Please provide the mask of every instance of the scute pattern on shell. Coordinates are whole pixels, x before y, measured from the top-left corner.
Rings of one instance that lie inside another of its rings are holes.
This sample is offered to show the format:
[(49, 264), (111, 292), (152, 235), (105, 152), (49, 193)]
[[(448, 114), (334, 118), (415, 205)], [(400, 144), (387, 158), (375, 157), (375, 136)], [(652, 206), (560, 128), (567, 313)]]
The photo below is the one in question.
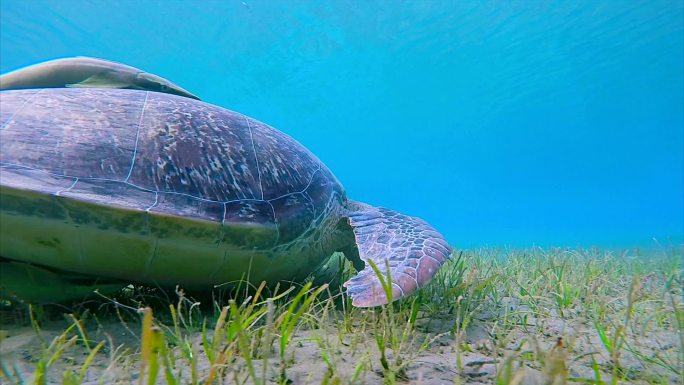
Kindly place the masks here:
[[(217, 239), (230, 236), (229, 226), (237, 224), (258, 227), (243, 243), (248, 244), (256, 239), (259, 246), (272, 247), (295, 240), (330, 211), (328, 204), (340, 204), (345, 198), (343, 189), (329, 170), (305, 148), (288, 136), (264, 124), (240, 114), (198, 101), (166, 94), (125, 90), (81, 89), (46, 89), (38, 91), (4, 91), (0, 93), (3, 103), (2, 125), (0, 129), (0, 163), (4, 186), (32, 189), (30, 180), (40, 181), (37, 191), (101, 205), (221, 223), (224, 229)], [(333, 194), (339, 199), (332, 203)]]
[(217, 202), (223, 202), (242, 199), (260, 199), (256, 156), (251, 145), (250, 133), (243, 116), (236, 113), (231, 114), (222, 109), (183, 98), (169, 100), (166, 96), (150, 92), (142, 109), (143, 113), (137, 138), (137, 150), (128, 181), (146, 189), (179, 193)]
[[(96, 178), (123, 180), (129, 171), (134, 150), (141, 108), (145, 97), (145, 93), (136, 93), (124, 98), (104, 98), (88, 97), (75, 99), (70, 92), (56, 93), (46, 89), (38, 92), (32, 91), (6, 91), (1, 94), (4, 111), (12, 111), (11, 117), (2, 124), (0, 147), (0, 161), (45, 171), (64, 176)], [(25, 102), (19, 106), (12, 102), (16, 95)], [(30, 92), (31, 97), (25, 98), (23, 92)], [(68, 111), (80, 111), (81, 113), (68, 113)]]

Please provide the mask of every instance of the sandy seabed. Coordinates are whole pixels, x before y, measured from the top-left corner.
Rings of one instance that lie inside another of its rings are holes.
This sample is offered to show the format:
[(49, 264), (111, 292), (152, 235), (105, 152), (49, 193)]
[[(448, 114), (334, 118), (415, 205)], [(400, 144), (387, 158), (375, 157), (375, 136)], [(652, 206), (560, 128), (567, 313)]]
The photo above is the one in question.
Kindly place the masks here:
[(137, 295), (120, 304), (104, 299), (75, 306), (14, 307), (3, 310), (1, 353), (3, 384), (208, 384), (278, 384), (548, 384), (684, 384), (682, 343), (684, 326), (682, 251), (677, 249), (646, 256), (634, 251), (620, 254), (595, 250), (533, 250), (513, 251), (482, 250), (462, 253), (447, 265), (431, 284), (409, 299), (378, 309), (349, 309), (347, 301), (327, 297), (308, 288), (297, 301), (297, 288), (288, 295), (270, 302), (265, 295), (248, 297), (240, 306), (217, 301), (213, 309), (201, 308), (185, 297), (153, 302), (149, 311), (135, 311), (147, 304)]

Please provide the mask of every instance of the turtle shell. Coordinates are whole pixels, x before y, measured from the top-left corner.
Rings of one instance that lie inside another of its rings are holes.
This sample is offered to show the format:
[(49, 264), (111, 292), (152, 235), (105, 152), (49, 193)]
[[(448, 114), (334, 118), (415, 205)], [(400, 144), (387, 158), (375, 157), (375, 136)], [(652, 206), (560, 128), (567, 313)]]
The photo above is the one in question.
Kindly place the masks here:
[(291, 137), (249, 117), (203, 102), (167, 94), (130, 90), (82, 89), (40, 89), (0, 92), (0, 219), (6, 224), (0, 232), (0, 256), (78, 272), (164, 283), (206, 284), (244, 277), (247, 265), (257, 269), (255, 279), (288, 278), (319, 264), (335, 249), (321, 232), (333, 227), (336, 210), (347, 202), (342, 187), (325, 165)]

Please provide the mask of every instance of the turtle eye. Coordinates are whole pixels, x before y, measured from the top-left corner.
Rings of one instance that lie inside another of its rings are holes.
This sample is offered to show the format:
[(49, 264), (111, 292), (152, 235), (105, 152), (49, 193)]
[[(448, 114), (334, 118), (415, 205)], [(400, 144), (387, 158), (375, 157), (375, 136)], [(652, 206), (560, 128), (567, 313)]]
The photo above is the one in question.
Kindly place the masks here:
[(161, 91), (168, 91), (169, 89), (170, 88), (166, 85), (165, 84), (161, 84), (160, 87)]

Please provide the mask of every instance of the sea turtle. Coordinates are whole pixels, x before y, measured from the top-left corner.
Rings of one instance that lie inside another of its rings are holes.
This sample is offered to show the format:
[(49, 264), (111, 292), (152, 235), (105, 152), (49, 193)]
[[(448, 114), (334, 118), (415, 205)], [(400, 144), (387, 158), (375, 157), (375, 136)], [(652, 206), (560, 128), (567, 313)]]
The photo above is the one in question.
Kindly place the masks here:
[(5, 262), (34, 264), (65, 274), (113, 278), (165, 286), (178, 284), (185, 288), (198, 288), (243, 279), (257, 283), (304, 279), (340, 251), (353, 262), (359, 273), (344, 284), (354, 306), (369, 307), (387, 303), (380, 281), (366, 262), (372, 260), (383, 273), (390, 267), (394, 300), (408, 295), (427, 283), (453, 252), (441, 234), (419, 218), (349, 200), (341, 184), (323, 163), (291, 137), (250, 117), (203, 102), (168, 94), (123, 89), (49, 88), (37, 90), (0, 91), (0, 254)]
[(19, 89), (62, 88), (115, 88), (144, 90), (167, 93), (188, 97), (199, 100), (199, 98), (170, 81), (159, 76), (127, 65), (107, 60), (88, 57), (71, 57), (52, 60), (25, 67), (0, 76), (0, 90)]

